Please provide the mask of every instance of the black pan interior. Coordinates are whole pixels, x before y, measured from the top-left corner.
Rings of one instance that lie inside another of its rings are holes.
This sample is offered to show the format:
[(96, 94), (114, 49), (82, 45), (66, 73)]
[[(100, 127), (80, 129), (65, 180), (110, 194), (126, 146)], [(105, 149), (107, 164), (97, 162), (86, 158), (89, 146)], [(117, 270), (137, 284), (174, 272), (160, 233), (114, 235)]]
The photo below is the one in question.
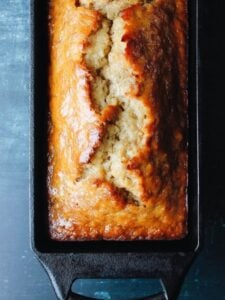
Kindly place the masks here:
[(199, 155), (198, 157), (199, 145), (198, 108), (199, 108), (198, 93), (198, 70), (197, 31), (197, 24), (196, 11), (197, 2), (193, 0), (189, 1), (189, 62), (189, 165), (188, 202), (188, 235), (184, 239), (177, 241), (134, 241), (130, 242), (110, 241), (97, 241), (57, 242), (50, 239), (48, 233), (48, 215), (46, 183), (47, 157), (48, 85), (48, 68), (49, 62), (48, 39), (48, 4), (46, 0), (34, 0), (32, 9), (33, 13), (33, 32), (32, 36), (33, 42), (33, 95), (31, 95), (31, 126), (33, 130), (33, 136), (31, 136), (32, 149), (31, 158), (33, 165), (31, 172), (33, 200), (32, 205), (32, 226), (33, 230), (32, 234), (33, 246), (36, 251), (43, 253), (111, 253), (132, 252), (136, 253), (145, 252), (187, 252), (192, 251), (197, 248), (199, 240)]

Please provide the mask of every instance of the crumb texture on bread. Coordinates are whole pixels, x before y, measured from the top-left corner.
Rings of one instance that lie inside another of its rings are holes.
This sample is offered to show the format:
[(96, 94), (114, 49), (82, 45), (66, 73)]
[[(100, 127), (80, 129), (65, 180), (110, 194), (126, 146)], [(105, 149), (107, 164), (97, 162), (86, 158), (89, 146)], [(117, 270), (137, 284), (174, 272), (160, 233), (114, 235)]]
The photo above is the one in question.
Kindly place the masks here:
[(187, 8), (186, 0), (155, 0), (151, 1), (125, 0), (51, 0), (49, 13), (50, 51), (49, 86), (50, 104), (48, 174), (49, 218), (51, 238), (58, 240), (90, 240), (103, 239), (110, 240), (177, 239), (184, 237), (187, 231), (187, 72), (186, 34), (187, 30)]

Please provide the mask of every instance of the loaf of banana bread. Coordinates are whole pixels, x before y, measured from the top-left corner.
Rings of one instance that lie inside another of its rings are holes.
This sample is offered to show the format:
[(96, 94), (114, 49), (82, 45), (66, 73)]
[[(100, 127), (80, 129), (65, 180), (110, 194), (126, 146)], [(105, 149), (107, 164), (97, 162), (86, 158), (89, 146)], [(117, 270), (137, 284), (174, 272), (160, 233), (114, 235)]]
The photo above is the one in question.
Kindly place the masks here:
[(49, 232), (52, 239), (61, 241), (82, 240), (167, 240), (183, 238), (187, 232), (187, 169), (188, 165), (187, 144), (187, 129), (188, 125), (187, 100), (187, 0), (154, 0), (150, 1), (138, 0), (50, 0), (49, 13), (49, 43), (50, 55), (49, 78), (49, 109), (50, 113), (48, 141), (49, 148), (48, 161)]

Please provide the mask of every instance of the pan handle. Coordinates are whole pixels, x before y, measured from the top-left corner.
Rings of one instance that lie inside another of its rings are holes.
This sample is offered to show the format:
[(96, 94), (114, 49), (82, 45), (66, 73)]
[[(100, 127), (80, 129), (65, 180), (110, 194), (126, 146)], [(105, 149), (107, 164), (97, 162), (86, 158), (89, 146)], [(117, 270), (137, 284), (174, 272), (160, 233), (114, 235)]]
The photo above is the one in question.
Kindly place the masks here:
[[(154, 295), (143, 298), (136, 299), (139, 300), (173, 300), (177, 299), (183, 280), (183, 276), (181, 274), (177, 274), (177, 277), (176, 275), (165, 277), (161, 279), (161, 283), (163, 288), (163, 291)], [(68, 300), (95, 300), (92, 298), (86, 297), (73, 293), (70, 287), (69, 295), (67, 299)]]
[[(160, 293), (150, 296), (144, 298), (138, 299), (136, 300), (166, 300), (168, 299), (164, 292)], [(70, 292), (70, 293), (67, 299), (68, 300), (93, 300), (97, 298), (91, 298), (83, 296), (76, 294), (71, 291)]]
[[(164, 277), (161, 281), (163, 287), (163, 291), (154, 295), (143, 298), (136, 299), (139, 300), (173, 300), (177, 299), (180, 289), (181, 285), (183, 281), (183, 276), (179, 275), (175, 276)], [(94, 300), (94, 298), (87, 297), (76, 294), (72, 292), (70, 287), (70, 289), (69, 294), (67, 300)]]
[[(177, 299), (180, 289), (183, 277), (181, 274), (179, 276), (175, 276), (165, 277), (164, 278), (161, 282), (163, 287), (163, 291), (154, 295), (149, 296), (144, 298), (140, 298), (136, 300), (173, 300)], [(62, 299), (71, 300), (94, 300), (94, 298), (92, 298), (76, 294), (76, 293), (72, 292), (71, 287), (71, 282), (75, 281), (74, 280), (70, 280), (66, 283), (62, 284), (61, 280), (57, 282), (56, 280), (52, 278), (52, 282), (55, 288), (56, 293), (59, 299), (64, 300)]]
[[(72, 292), (71, 288), (72, 284), (77, 277), (79, 278), (74, 271), (74, 267), (75, 261), (73, 260), (73, 256), (64, 257), (56, 260), (54, 256), (48, 256), (48, 262), (44, 265), (48, 273), (55, 290), (57, 296), (59, 300), (95, 300), (88, 297), (82, 296)], [(151, 275), (144, 278), (148, 278), (161, 278), (161, 281), (163, 289), (161, 293), (155, 295), (137, 299), (138, 300), (173, 300), (177, 299), (182, 283), (188, 267), (193, 258), (194, 254), (192, 252), (189, 256), (175, 255), (164, 261), (176, 267), (169, 272), (165, 272), (163, 275), (163, 270), (159, 273), (153, 277)], [(65, 257), (68, 259), (66, 261)], [(143, 258), (141, 256), (140, 260)], [(47, 263), (50, 265), (48, 267)], [(151, 264), (148, 266), (151, 267)], [(172, 260), (172, 262), (169, 261)]]

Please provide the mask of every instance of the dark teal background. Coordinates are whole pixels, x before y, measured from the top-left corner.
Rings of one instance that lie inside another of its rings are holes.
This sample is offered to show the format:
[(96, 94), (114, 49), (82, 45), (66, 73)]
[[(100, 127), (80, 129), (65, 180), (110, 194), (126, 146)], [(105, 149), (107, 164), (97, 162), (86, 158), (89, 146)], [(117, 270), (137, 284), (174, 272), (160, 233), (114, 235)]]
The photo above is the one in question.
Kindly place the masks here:
[[(47, 276), (35, 258), (29, 246), (28, 163), (29, 115), (29, 89), (30, 79), (29, 70), (30, 66), (29, 11), (29, 0), (0, 0), (0, 242), (0, 300), (52, 300), (56, 299)], [(204, 219), (205, 237), (204, 248), (194, 263), (185, 280), (179, 299), (184, 300), (218, 300), (225, 299), (225, 138), (225, 49), (224, 45), (225, 33), (225, 0), (207, 1), (202, 1), (201, 45), (202, 81), (203, 85), (201, 114), (202, 118), (202, 201), (204, 208)], [(133, 280), (129, 282), (121, 281), (103, 283), (100, 279), (95, 286), (90, 280), (87, 286), (79, 282), (79, 289), (92, 292), (98, 297), (103, 296), (107, 299), (120, 299), (127, 300), (130, 291), (133, 299), (144, 291), (146, 293), (155, 287), (144, 280)], [(115, 297), (109, 297), (114, 293)]]

